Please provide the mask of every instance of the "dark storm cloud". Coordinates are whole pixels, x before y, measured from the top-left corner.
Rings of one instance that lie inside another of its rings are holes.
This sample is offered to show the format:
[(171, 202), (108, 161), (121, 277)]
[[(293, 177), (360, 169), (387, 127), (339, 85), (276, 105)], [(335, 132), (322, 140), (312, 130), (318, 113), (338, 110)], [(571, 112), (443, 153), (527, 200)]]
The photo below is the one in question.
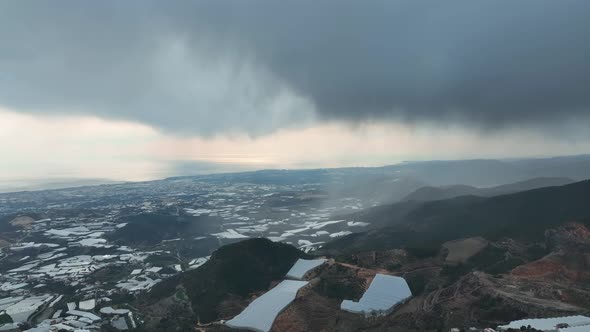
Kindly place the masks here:
[(0, 103), (18, 110), (42, 112), (85, 113), (141, 121), (167, 130), (203, 135), (232, 131), (244, 131), (256, 134), (307, 121), (314, 113), (323, 119), (358, 121), (369, 119), (459, 122), (481, 127), (550, 124), (556, 120), (587, 119), (590, 107), (590, 1), (482, 1), (449, 1), (165, 1), (101, 1), (43, 2), (16, 1), (0, 3)]

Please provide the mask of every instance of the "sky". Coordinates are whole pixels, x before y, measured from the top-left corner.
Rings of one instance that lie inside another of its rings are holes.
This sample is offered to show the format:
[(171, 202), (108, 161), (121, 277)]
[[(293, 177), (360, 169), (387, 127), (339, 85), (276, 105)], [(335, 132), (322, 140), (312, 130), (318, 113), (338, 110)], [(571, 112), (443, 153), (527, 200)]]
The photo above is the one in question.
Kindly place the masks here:
[(261, 1), (173, 1), (85, 1), (16, 1), (0, 1), (0, 184), (38, 179), (74, 179), (145, 180), (170, 176), (268, 168), (302, 168), (382, 165), (411, 160), (549, 156), (590, 152), (590, 60), (590, 2), (583, 0), (548, 1), (544, 0), (370, 1)]

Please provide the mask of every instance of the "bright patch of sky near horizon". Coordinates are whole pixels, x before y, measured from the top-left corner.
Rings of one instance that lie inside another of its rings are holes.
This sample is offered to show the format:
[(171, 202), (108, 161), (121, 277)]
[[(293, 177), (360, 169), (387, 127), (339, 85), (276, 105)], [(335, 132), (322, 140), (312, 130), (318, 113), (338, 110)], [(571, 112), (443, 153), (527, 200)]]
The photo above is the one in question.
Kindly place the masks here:
[(177, 1), (65, 1), (61, 7), (50, 1), (0, 1), (0, 182), (71, 179), (149, 180), (166, 176), (273, 168), (302, 168), (380, 165), (412, 160), (547, 156), (590, 153), (590, 44), (586, 42), (590, 24), (590, 2), (581, 0), (457, 1), (450, 4), (433, 1), (416, 2), (380, 1)]
[(216, 136), (206, 138), (169, 135), (147, 125), (126, 121), (117, 121), (88, 116), (45, 116), (22, 114), (0, 107), (0, 133), (2, 162), (0, 166), (0, 184), (11, 181), (32, 182), (39, 179), (82, 179), (86, 178), (135, 181), (157, 179), (169, 176), (274, 168), (309, 168), (355, 166), (376, 166), (395, 163), (405, 160), (415, 160), (541, 156), (581, 153), (589, 151), (590, 143), (584, 139), (562, 138), (556, 135), (548, 136), (537, 130), (517, 129), (485, 134), (457, 126), (410, 125), (391, 122), (368, 122), (354, 125), (338, 122), (312, 124), (306, 127), (281, 129), (270, 134), (254, 137), (242, 134)]

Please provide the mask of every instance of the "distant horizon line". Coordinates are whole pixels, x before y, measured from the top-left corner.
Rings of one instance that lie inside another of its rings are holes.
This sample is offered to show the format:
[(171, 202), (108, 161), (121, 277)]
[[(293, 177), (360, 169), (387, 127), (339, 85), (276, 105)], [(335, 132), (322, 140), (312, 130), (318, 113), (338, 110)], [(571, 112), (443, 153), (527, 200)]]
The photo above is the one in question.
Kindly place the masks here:
[[(396, 163), (380, 165), (381, 166), (357, 166), (294, 168), (264, 168), (251, 170), (235, 171), (227, 171), (199, 173), (183, 175), (176, 175), (146, 180), (131, 180), (84, 177), (60, 177), (38, 178), (20, 178), (12, 180), (4, 180), (0, 179), (0, 195), (28, 192), (43, 191), (60, 190), (107, 185), (141, 183), (196, 177), (203, 177), (217, 175), (225, 175), (251, 173), (269, 171), (303, 171), (326, 170), (343, 169), (382, 168), (414, 163), (456, 162), (479, 161), (509, 161), (571, 158), (590, 157), (590, 153), (583, 154), (546, 156), (530, 157), (484, 158), (448, 159), (418, 160), (407, 160)], [(4, 186), (3, 183), (18, 182), (21, 181), (31, 181), (31, 183), (23, 186)]]

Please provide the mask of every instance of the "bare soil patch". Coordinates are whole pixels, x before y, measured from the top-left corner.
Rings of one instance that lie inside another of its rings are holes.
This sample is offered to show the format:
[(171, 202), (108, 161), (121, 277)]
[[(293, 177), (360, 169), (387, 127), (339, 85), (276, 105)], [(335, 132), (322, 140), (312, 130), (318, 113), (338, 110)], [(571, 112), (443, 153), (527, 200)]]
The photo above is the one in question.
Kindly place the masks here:
[(449, 252), (445, 260), (446, 263), (451, 264), (457, 264), (466, 262), (469, 258), (478, 253), (488, 245), (488, 241), (483, 238), (479, 237), (473, 237), (464, 239), (451, 241), (447, 242), (443, 245)]

